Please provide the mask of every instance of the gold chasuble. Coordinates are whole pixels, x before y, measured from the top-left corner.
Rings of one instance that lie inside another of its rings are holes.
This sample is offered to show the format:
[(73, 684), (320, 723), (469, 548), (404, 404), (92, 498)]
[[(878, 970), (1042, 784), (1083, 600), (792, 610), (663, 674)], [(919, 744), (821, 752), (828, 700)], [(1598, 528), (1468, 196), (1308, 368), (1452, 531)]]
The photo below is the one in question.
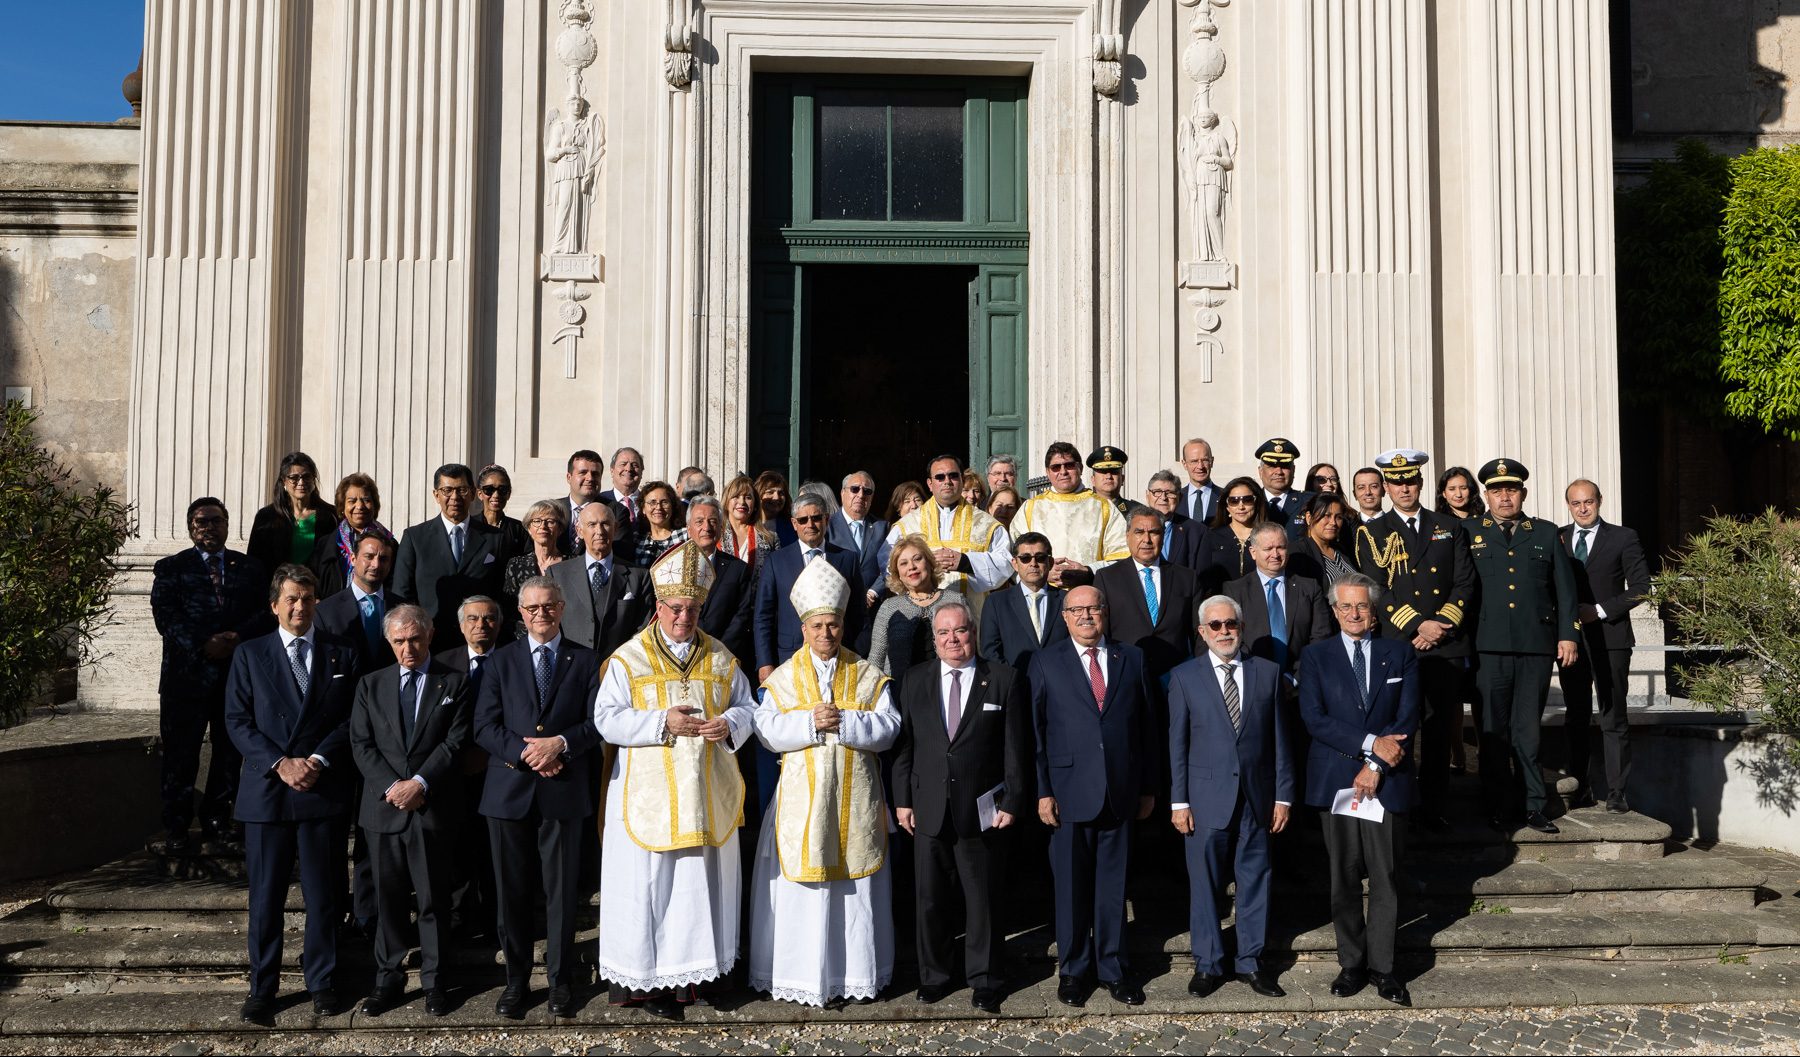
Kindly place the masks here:
[[(819, 744), (784, 753), (775, 800), (775, 838), (783, 876), (794, 882), (818, 882), (860, 879), (876, 873), (884, 864), (887, 840), (886, 815), (877, 754), (844, 747), (836, 733), (826, 733)], [(809, 712), (824, 701), (810, 649), (804, 647), (772, 673), (765, 685), (780, 712)], [(849, 650), (840, 650), (831, 690), (831, 701), (841, 711), (873, 711), (889, 678)]]
[[(745, 787), (735, 758), (724, 747), (698, 737), (676, 737), (669, 744), (624, 748), (624, 822), (629, 837), (646, 851), (663, 852), (700, 846), (721, 847), (741, 824)], [(624, 644), (606, 663), (623, 667), (629, 681), (632, 704), (637, 710), (661, 710), (686, 705), (704, 712), (696, 719), (713, 720), (729, 709), (737, 660), (710, 637), (698, 632), (686, 666), (677, 662), (654, 624)]]
[(1041, 533), (1050, 540), (1054, 559), (1070, 558), (1091, 567), (1099, 563), (1122, 560), (1129, 556), (1125, 532), (1126, 522), (1114, 505), (1087, 489), (1070, 493), (1042, 492), (1027, 500), (1015, 515), (1013, 528)]
[[(900, 520), (900, 538), (917, 534), (926, 539), (931, 549), (948, 548), (964, 554), (986, 552), (991, 545), (994, 533), (1002, 526), (996, 519), (965, 502), (958, 505), (953, 511), (950, 533), (945, 537), (941, 525), (942, 509), (933, 498), (929, 498), (918, 508)], [(940, 588), (957, 590), (971, 597), (975, 594), (968, 574), (956, 571), (940, 573), (938, 584)]]

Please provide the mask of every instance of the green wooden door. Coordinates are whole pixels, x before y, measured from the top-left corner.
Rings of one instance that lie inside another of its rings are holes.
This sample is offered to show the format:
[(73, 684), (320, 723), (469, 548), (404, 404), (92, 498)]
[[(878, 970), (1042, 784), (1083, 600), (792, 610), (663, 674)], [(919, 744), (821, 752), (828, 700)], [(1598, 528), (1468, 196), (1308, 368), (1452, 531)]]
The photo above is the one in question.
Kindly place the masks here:
[[(814, 371), (831, 368), (826, 358), (847, 344), (840, 335), (810, 333), (808, 268), (861, 264), (976, 267), (966, 306), (930, 308), (968, 312), (968, 456), (975, 464), (998, 452), (1023, 453), (1026, 449), (1027, 127), (1027, 84), (1020, 79), (781, 74), (757, 76), (753, 89), (752, 290), (749, 471), (784, 467), (792, 479), (845, 468), (812, 465), (809, 449), (809, 381)], [(871, 428), (879, 429), (880, 400), (871, 410)]]

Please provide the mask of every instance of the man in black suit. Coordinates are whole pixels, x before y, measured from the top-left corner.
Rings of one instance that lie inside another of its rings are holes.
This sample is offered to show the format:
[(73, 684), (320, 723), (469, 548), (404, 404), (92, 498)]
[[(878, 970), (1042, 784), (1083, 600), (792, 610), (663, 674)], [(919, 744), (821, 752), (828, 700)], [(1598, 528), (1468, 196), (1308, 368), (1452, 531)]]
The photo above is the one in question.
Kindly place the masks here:
[(362, 1013), (376, 1017), (400, 1004), (405, 984), (409, 912), (416, 910), (421, 959), (420, 981), (428, 1015), (443, 1016), (451, 1010), (447, 992), (441, 985), (441, 965), (449, 947), (451, 858), (460, 813), (459, 759), (473, 729), (466, 677), (430, 657), (431, 619), (421, 607), (401, 604), (386, 615), (383, 628), (396, 663), (361, 678), (353, 708), (350, 735), (355, 758), (364, 780), (358, 820), (370, 836), (378, 914), (376, 990), (363, 1002)]
[(1103, 594), (1090, 584), (1069, 590), (1062, 613), (1071, 641), (1041, 651), (1033, 658), (1030, 678), (1035, 740), (1039, 819), (1052, 829), (1051, 860), (1055, 884), (1055, 932), (1059, 963), (1059, 1002), (1083, 1007), (1098, 978), (1116, 1002), (1143, 1005), (1143, 988), (1130, 977), (1123, 943), (1127, 865), (1130, 859), (1132, 820), (1147, 818), (1154, 807), (1155, 777), (1160, 771), (1150, 758), (1154, 700), (1138, 648), (1106, 636), (1107, 607)]
[(348, 725), (359, 671), (353, 646), (329, 638), (314, 626), (317, 579), (306, 567), (287, 563), (274, 572), (269, 594), (277, 631), (244, 643), (235, 653), (226, 688), (225, 723), (243, 760), (235, 816), (245, 824), (250, 992), (240, 1012), (241, 1020), (271, 1027), (280, 975), (287, 891), (297, 858), (306, 915), (302, 965), (316, 1013), (329, 1017), (343, 1011), (335, 986), (337, 930), (344, 877), (345, 826), (356, 771), (348, 745)]
[[(976, 660), (973, 614), (964, 602), (947, 602), (932, 620), (937, 659), (915, 666), (901, 685), (902, 728), (891, 775), (897, 823), (916, 839), (913, 863), (919, 904), (916, 919), (921, 1001), (930, 1005), (952, 991), (955, 927), (953, 915), (960, 894), (963, 910), (965, 969), (975, 1009), (998, 1015), (1004, 979), (996, 897), (1003, 872), (1001, 833), (1032, 808), (1036, 781), (1031, 769), (1033, 730), (1023, 682), (1009, 666)], [(982, 821), (979, 800), (992, 799), (992, 820)]]
[(1048, 585), (1048, 574), (1054, 559), (1049, 539), (1041, 533), (1026, 532), (1012, 540), (1013, 565), (1017, 584), (996, 589), (985, 597), (981, 619), (980, 654), (988, 660), (1004, 663), (1022, 674), (1028, 670), (1032, 656), (1042, 648), (1066, 639), (1069, 633), (1061, 616), (1065, 591)]
[(869, 601), (869, 593), (886, 579), (880, 561), (880, 551), (890, 529), (889, 523), (876, 517), (873, 512), (876, 484), (871, 474), (859, 470), (848, 474), (841, 483), (839, 510), (831, 516), (827, 536), (828, 542), (859, 555), (865, 591), (862, 597), (865, 602)]
[(1225, 592), (1242, 606), (1244, 623), (1242, 641), (1248, 654), (1277, 662), (1285, 678), (1284, 685), (1290, 693), (1300, 656), (1307, 646), (1331, 635), (1330, 618), (1321, 587), (1315, 580), (1290, 574), (1287, 570), (1287, 535), (1276, 526), (1265, 524), (1252, 531), (1250, 550), (1257, 567), (1255, 572), (1225, 584)]
[(495, 1008), (498, 1015), (515, 1021), (523, 1016), (533, 964), (534, 882), (541, 878), (547, 925), (546, 967), (552, 1016), (573, 1015), (574, 937), (582, 837), (595, 810), (590, 773), (601, 744), (591, 713), (598, 686), (600, 656), (565, 637), (560, 624), (565, 604), (561, 587), (548, 577), (534, 577), (520, 586), (519, 609), (527, 634), (495, 651), (484, 671), (475, 713), (475, 740), (490, 755), (480, 811), (487, 817), (495, 864), (502, 945), (507, 981)]
[(204, 840), (228, 840), (241, 760), (227, 733), (224, 721), (224, 689), (231, 659), (243, 635), (253, 626), (266, 604), (268, 574), (257, 560), (225, 547), (230, 518), (224, 504), (212, 496), (193, 500), (186, 513), (192, 547), (155, 562), (150, 600), (156, 627), (164, 640), (159, 691), (162, 768), (161, 790), (167, 853), (178, 855), (192, 850), (188, 831), (195, 812), (195, 791), (202, 745), (210, 730), (212, 756), (199, 809)]
[(1289, 439), (1277, 437), (1267, 441), (1256, 450), (1258, 475), (1263, 485), (1268, 520), (1285, 528), (1292, 537), (1304, 534), (1305, 525), (1301, 514), (1314, 492), (1292, 489), (1296, 461), (1301, 453)]
[(602, 479), (605, 472), (605, 464), (598, 452), (588, 449), (581, 449), (572, 453), (567, 459), (565, 478), (569, 494), (553, 501), (562, 511), (567, 529), (562, 542), (562, 550), (565, 555), (574, 555), (582, 552), (583, 546), (577, 531), (577, 515), (581, 508), (590, 503), (602, 501)]
[(616, 516), (610, 504), (594, 503), (582, 508), (579, 517), (579, 528), (584, 547), (583, 554), (552, 565), (549, 576), (560, 585), (567, 603), (562, 622), (563, 633), (572, 641), (597, 653), (603, 659), (646, 625), (655, 604), (648, 571), (616, 561), (614, 539), (617, 528)]
[(1164, 535), (1160, 553), (1163, 559), (1197, 572), (1201, 561), (1201, 544), (1207, 530), (1205, 523), (1192, 519), (1181, 511), (1183, 493), (1181, 483), (1170, 470), (1158, 470), (1150, 476), (1146, 492), (1146, 505), (1164, 517)]
[(1629, 613), (1642, 601), (1651, 581), (1648, 564), (1635, 530), (1601, 520), (1601, 491), (1593, 481), (1580, 479), (1567, 486), (1565, 500), (1574, 521), (1560, 531), (1563, 542), (1574, 562), (1575, 586), (1584, 647), (1575, 663), (1560, 668), (1560, 681), (1565, 700), (1568, 772), (1582, 784), (1570, 800), (1571, 808), (1595, 803), (1588, 784), (1591, 728), (1596, 690), (1599, 698), (1598, 718), (1603, 738), (1608, 810), (1619, 814), (1629, 810), (1626, 793), (1631, 761), (1627, 699), (1630, 659), (1635, 640)]
[(741, 668), (747, 672), (754, 670), (755, 655), (752, 622), (755, 593), (755, 583), (749, 565), (718, 548), (724, 517), (720, 502), (711, 495), (697, 494), (689, 499), (686, 517), (687, 537), (711, 558), (715, 578), (700, 613), (700, 627), (705, 634), (723, 644), (738, 660)]
[[(824, 501), (816, 495), (801, 494), (793, 503), (792, 521), (798, 540), (769, 554), (759, 575), (754, 620), (754, 635), (759, 684), (767, 679), (774, 669), (800, 649), (803, 644), (799, 620), (787, 597), (806, 562), (816, 558), (829, 561), (852, 586), (851, 599), (865, 599), (866, 586), (861, 572), (862, 556), (826, 541), (827, 513)], [(844, 618), (843, 642), (856, 642), (866, 621), (866, 607), (850, 605)]]
[(1381, 637), (1408, 643), (1415, 652), (1417, 680), (1425, 705), (1420, 741), (1418, 780), (1423, 802), (1414, 819), (1424, 828), (1440, 832), (1449, 828), (1441, 810), (1447, 795), (1453, 742), (1460, 737), (1466, 667), (1473, 653), (1472, 630), (1477, 581), (1467, 536), (1450, 517), (1425, 509), (1420, 502), (1427, 453), (1411, 449), (1393, 449), (1376, 458), (1393, 509), (1354, 531), (1354, 561), (1363, 574), (1386, 588), (1379, 615)]
[(623, 555), (634, 555), (636, 541), (649, 531), (649, 523), (643, 507), (641, 485), (644, 474), (644, 459), (635, 448), (621, 447), (614, 452), (609, 467), (613, 487), (600, 493), (600, 500), (611, 505), (618, 516), (616, 549)]
[(376, 530), (364, 530), (354, 539), (350, 576), (347, 588), (319, 602), (315, 619), (322, 630), (355, 646), (359, 652), (359, 667), (368, 672), (394, 664), (394, 654), (382, 630), (385, 615), (394, 603), (387, 597), (386, 586), (394, 569), (398, 547), (390, 535)]
[(406, 529), (401, 539), (391, 593), (400, 601), (418, 604), (431, 613), (435, 629), (434, 650), (451, 649), (462, 641), (456, 614), (463, 600), (476, 593), (495, 597), (502, 593), (504, 535), (481, 519), (470, 517), (475, 490), (474, 473), (464, 464), (446, 464), (433, 472), (434, 494), (441, 515)]
[[(488, 836), (479, 808), (487, 770), (488, 756), (474, 740), (472, 730), (459, 759), (457, 781), (462, 787), (455, 801), (458, 811), (453, 847), (452, 932), (469, 936), (496, 936), (497, 897)], [(504, 622), (499, 601), (479, 594), (466, 599), (458, 612), (464, 644), (436, 655), (434, 661), (464, 676), (471, 710), (479, 695), (487, 662), (491, 660)]]
[(1204, 535), (1204, 527), (1218, 511), (1223, 498), (1223, 489), (1210, 479), (1215, 460), (1209, 441), (1200, 438), (1187, 440), (1182, 449), (1182, 464), (1189, 478), (1178, 500), (1178, 511), (1202, 527), (1200, 533)]
[(1131, 558), (1109, 565), (1095, 573), (1095, 584), (1107, 596), (1110, 631), (1114, 638), (1134, 644), (1142, 652), (1149, 678), (1157, 682), (1174, 667), (1194, 657), (1193, 611), (1198, 598), (1198, 581), (1191, 569), (1163, 560), (1161, 552), (1165, 529), (1161, 513), (1142, 507), (1131, 515), (1126, 534)]

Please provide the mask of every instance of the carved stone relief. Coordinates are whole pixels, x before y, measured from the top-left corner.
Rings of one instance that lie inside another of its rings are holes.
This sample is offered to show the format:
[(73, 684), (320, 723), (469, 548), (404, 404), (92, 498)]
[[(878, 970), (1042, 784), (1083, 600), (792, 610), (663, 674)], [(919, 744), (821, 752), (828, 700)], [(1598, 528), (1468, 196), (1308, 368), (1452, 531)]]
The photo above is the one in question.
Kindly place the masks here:
[(606, 147), (605, 123), (584, 96), (583, 73), (598, 58), (598, 45), (591, 32), (592, 14), (588, 0), (562, 0), (558, 16), (563, 27), (554, 40), (554, 53), (568, 73), (563, 106), (549, 110), (544, 129), (544, 156), (546, 167), (545, 251), (542, 258), (542, 279), (558, 285), (556, 315), (559, 326), (550, 343), (564, 345), (564, 378), (576, 377), (578, 341), (584, 336), (587, 313), (582, 303), (592, 295), (579, 285), (600, 281), (603, 271), (601, 255), (592, 248), (600, 241), (591, 230), (595, 198)]
[(1217, 309), (1226, 302), (1223, 292), (1236, 286), (1236, 265), (1228, 259), (1225, 235), (1239, 140), (1236, 122), (1214, 109), (1211, 88), (1223, 77), (1228, 65), (1212, 10), (1229, 6), (1230, 0), (1179, 0), (1182, 5), (1194, 9), (1188, 28), (1189, 40), (1182, 54), (1182, 68), (1196, 85), (1190, 113), (1178, 123), (1177, 156), (1180, 183), (1189, 223), (1189, 237), (1183, 243), (1186, 260), (1179, 266), (1179, 286), (1195, 292), (1188, 299), (1194, 318), (1193, 346), (1199, 358), (1202, 383), (1214, 382), (1213, 361), (1225, 351), (1216, 333), (1224, 321)]

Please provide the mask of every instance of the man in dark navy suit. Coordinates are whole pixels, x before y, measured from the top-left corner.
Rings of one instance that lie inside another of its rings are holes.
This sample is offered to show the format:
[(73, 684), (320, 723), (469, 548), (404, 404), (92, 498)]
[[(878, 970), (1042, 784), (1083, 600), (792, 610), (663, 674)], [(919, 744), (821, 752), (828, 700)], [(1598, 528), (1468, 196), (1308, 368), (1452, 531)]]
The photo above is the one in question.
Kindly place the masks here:
[(204, 496), (189, 504), (187, 526), (194, 546), (155, 562), (150, 604), (157, 629), (164, 639), (159, 688), (163, 816), (168, 854), (186, 854), (191, 847), (188, 831), (195, 812), (195, 788), (202, 744), (211, 730), (212, 755), (200, 807), (203, 840), (228, 839), (241, 761), (224, 725), (224, 690), (231, 659), (242, 638), (265, 611), (268, 574), (259, 561), (224, 546), (229, 533), (229, 515), (221, 500)]
[(434, 495), (441, 515), (405, 529), (400, 544), (391, 591), (398, 600), (418, 604), (432, 614), (435, 631), (433, 648), (442, 652), (462, 642), (456, 614), (463, 600), (474, 593), (496, 597), (502, 594), (505, 540), (501, 531), (470, 515), (475, 494), (474, 473), (464, 464), (446, 464), (433, 472)]
[(1170, 470), (1159, 470), (1152, 474), (1147, 484), (1145, 502), (1148, 507), (1163, 515), (1165, 531), (1161, 547), (1161, 557), (1165, 560), (1185, 567), (1197, 573), (1202, 559), (1202, 541), (1207, 531), (1207, 523), (1192, 518), (1182, 511), (1183, 490), (1180, 481)]
[(1032, 656), (1042, 648), (1067, 639), (1068, 629), (1062, 618), (1064, 590), (1048, 585), (1048, 575), (1054, 559), (1049, 538), (1040, 533), (1026, 532), (1011, 541), (1015, 584), (1003, 586), (985, 596), (981, 619), (980, 652), (985, 659), (1002, 662), (1022, 673), (1028, 672)]
[[(823, 499), (803, 494), (794, 501), (792, 519), (798, 540), (771, 553), (760, 573), (755, 610), (755, 644), (759, 683), (803, 646), (799, 620), (787, 598), (807, 560), (828, 560), (852, 586), (852, 600), (866, 598), (862, 556), (826, 541), (827, 513)], [(856, 642), (864, 624), (866, 607), (851, 605), (845, 615), (844, 643)]]
[(1196, 969), (1188, 993), (1201, 998), (1224, 982), (1224, 953), (1218, 902), (1228, 880), (1236, 883), (1236, 974), (1261, 996), (1284, 996), (1273, 971), (1260, 963), (1268, 922), (1270, 873), (1269, 837), (1286, 829), (1294, 793), (1294, 776), (1287, 728), (1279, 710), (1281, 673), (1275, 664), (1242, 650), (1242, 609), (1235, 599), (1218, 594), (1199, 605), (1198, 632), (1208, 651), (1172, 671), (1168, 695), (1172, 822), (1184, 838), (1191, 894), (1191, 945)]
[(1058, 1001), (1076, 1007), (1084, 1005), (1098, 979), (1118, 1003), (1137, 1006), (1145, 1002), (1142, 987), (1130, 977), (1123, 946), (1126, 880), (1133, 820), (1147, 817), (1154, 806), (1154, 768), (1148, 759), (1153, 702), (1142, 655), (1136, 647), (1106, 637), (1107, 606), (1100, 590), (1088, 584), (1068, 591), (1062, 613), (1071, 641), (1042, 650), (1033, 658), (1030, 678), (1037, 753), (1038, 814), (1043, 823), (1052, 828), (1051, 857), (1055, 888), (1055, 931), (1059, 962)]
[(686, 517), (688, 538), (709, 556), (714, 569), (714, 581), (701, 610), (700, 627), (704, 633), (722, 644), (739, 660), (740, 668), (747, 672), (755, 669), (755, 657), (752, 622), (755, 593), (755, 580), (747, 563), (718, 548), (724, 519), (721, 504), (715, 496), (698, 494), (689, 499)]
[(233, 658), (226, 691), (225, 723), (243, 759), (235, 817), (245, 824), (245, 864), (249, 888), (248, 919), (250, 993), (239, 1014), (244, 1021), (271, 1026), (279, 982), (286, 896), (297, 856), (306, 914), (303, 968), (316, 1013), (329, 1016), (343, 1011), (335, 986), (336, 936), (344, 878), (345, 827), (356, 771), (348, 741), (348, 726), (359, 672), (355, 647), (325, 636), (314, 627), (317, 579), (305, 566), (287, 564), (275, 570), (269, 593), (277, 631), (242, 644)]
[[(1421, 679), (1411, 643), (1375, 634), (1380, 587), (1370, 578), (1355, 573), (1337, 580), (1330, 590), (1330, 601), (1342, 633), (1320, 644), (1302, 659), (1299, 708), (1312, 739), (1307, 770), (1306, 803), (1321, 809), (1322, 829), (1330, 861), (1332, 910), (1341, 970), (1331, 987), (1332, 995), (1349, 998), (1373, 979), (1383, 1000), (1410, 1006), (1408, 991), (1393, 973), (1398, 910), (1397, 877), (1407, 817), (1415, 802), (1415, 774), (1410, 741), (1420, 727)], [(1356, 806), (1375, 799), (1386, 813), (1379, 822), (1332, 812), (1335, 799), (1342, 790), (1350, 790)], [(1363, 876), (1368, 880), (1366, 921), (1363, 910)]]
[(393, 651), (382, 631), (384, 614), (396, 604), (387, 595), (386, 586), (393, 572), (398, 546), (391, 536), (379, 530), (364, 530), (353, 539), (350, 576), (346, 588), (319, 602), (315, 619), (322, 630), (355, 646), (359, 652), (359, 666), (367, 673), (394, 663)]
[(1194, 657), (1192, 615), (1199, 588), (1195, 572), (1161, 557), (1165, 528), (1162, 515), (1150, 508), (1140, 508), (1131, 513), (1125, 537), (1131, 554), (1127, 560), (1115, 562), (1095, 573), (1095, 584), (1108, 598), (1109, 631), (1119, 639), (1136, 645), (1143, 653), (1149, 678), (1158, 681), (1176, 666)]
[(549, 1010), (554, 1017), (573, 1015), (574, 939), (581, 841), (596, 807), (590, 792), (590, 770), (601, 741), (591, 717), (601, 658), (563, 636), (560, 623), (565, 604), (561, 587), (549, 577), (534, 577), (520, 587), (519, 608), (527, 635), (498, 649), (484, 668), (474, 721), (476, 742), (490, 755), (480, 810), (489, 819), (507, 981), (495, 1011), (508, 1019), (521, 1019), (529, 991), (535, 926), (533, 881), (541, 873), (547, 928), (546, 970), (550, 987)]
[(869, 593), (885, 580), (881, 566), (880, 551), (890, 529), (889, 523), (876, 517), (873, 511), (876, 484), (871, 474), (861, 470), (850, 473), (842, 480), (840, 492), (840, 509), (831, 516), (827, 537), (829, 542), (859, 555), (865, 591), (859, 598), (867, 604)]

